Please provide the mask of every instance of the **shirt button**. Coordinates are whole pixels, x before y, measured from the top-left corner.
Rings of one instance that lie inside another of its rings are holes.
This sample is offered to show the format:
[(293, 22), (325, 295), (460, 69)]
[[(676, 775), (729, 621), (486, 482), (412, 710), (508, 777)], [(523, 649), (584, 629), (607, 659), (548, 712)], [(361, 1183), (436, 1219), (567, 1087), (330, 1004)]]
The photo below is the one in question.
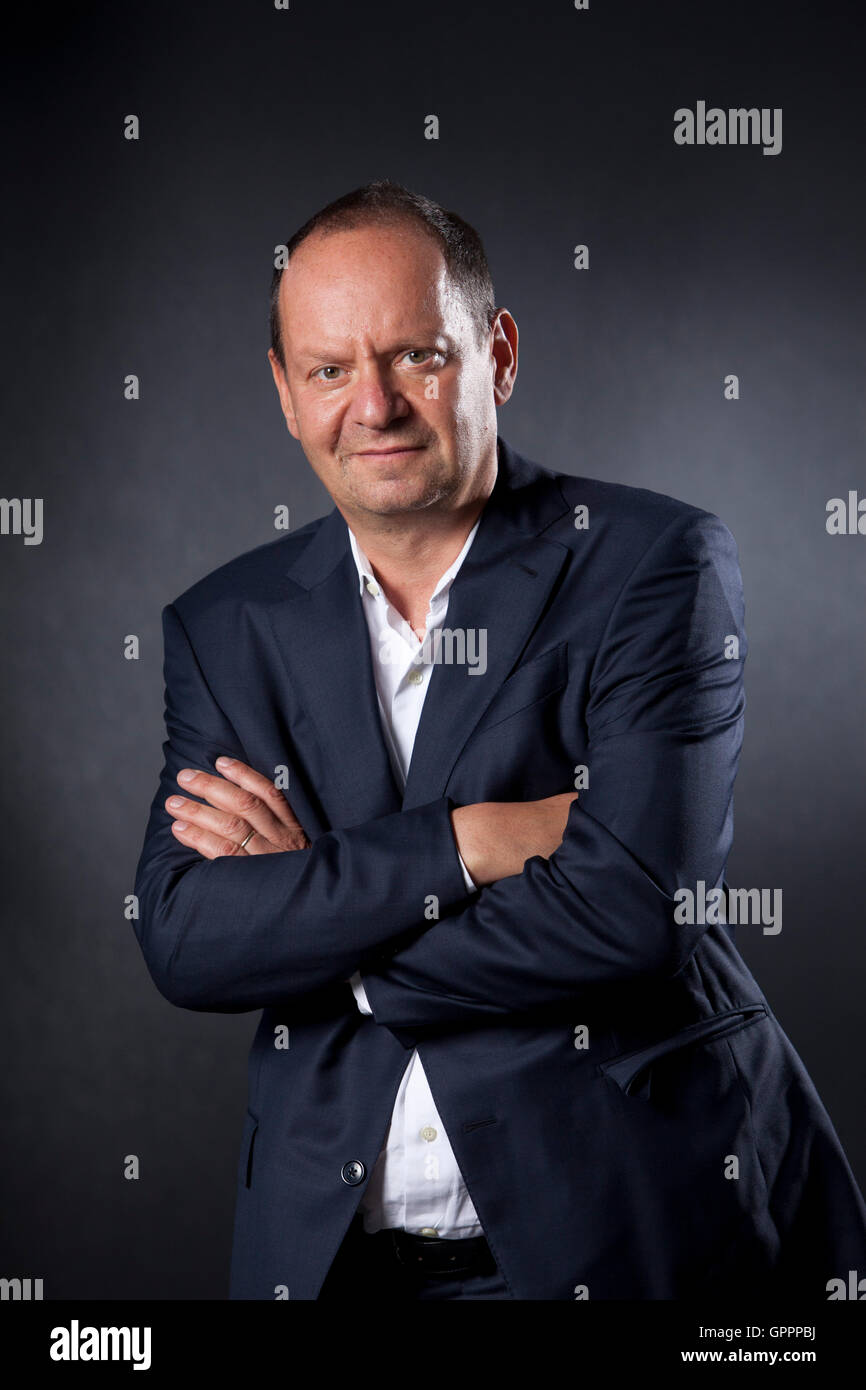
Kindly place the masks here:
[(411, 670), (408, 675), (408, 681), (414, 685), (420, 684), (424, 678), (424, 673), (416, 667)]
[(374, 596), (378, 596), (380, 591), (379, 587), (375, 581), (369, 578), (366, 582), (366, 588), (369, 593)]
[(341, 1170), (341, 1175), (342, 1179), (347, 1185), (354, 1186), (360, 1184), (364, 1179), (366, 1175), (366, 1168), (362, 1161), (354, 1160), (344, 1164)]
[(437, 1131), (434, 1127), (427, 1125), (420, 1130), (420, 1137), (426, 1142), (433, 1142), (437, 1137)]

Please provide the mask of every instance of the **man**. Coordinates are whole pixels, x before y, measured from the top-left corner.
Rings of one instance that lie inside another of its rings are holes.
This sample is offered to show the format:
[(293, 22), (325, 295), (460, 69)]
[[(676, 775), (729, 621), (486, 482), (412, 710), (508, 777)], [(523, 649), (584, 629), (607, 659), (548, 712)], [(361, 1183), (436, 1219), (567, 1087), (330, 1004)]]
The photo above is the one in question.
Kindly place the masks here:
[(211, 1011), (264, 1010), (250, 1057), (248, 1106), (239, 1161), (231, 1294), (236, 1299), (676, 1299), (731, 1292), (827, 1298), (828, 1281), (866, 1268), (866, 1209), (833, 1127), (802, 1065), (716, 912), (682, 922), (681, 893), (721, 890), (732, 837), (732, 794), (743, 730), (743, 602), (734, 541), (717, 517), (663, 495), (550, 471), (518, 455), (497, 432), (496, 410), (514, 389), (518, 336), (512, 315), (496, 306), (482, 243), (463, 220), (391, 182), (360, 188), (316, 215), (289, 241), (287, 265), (274, 278), (270, 362), (286, 424), (336, 504), (327, 517), (221, 567), (164, 610), (168, 743), (137, 876), (139, 939), (155, 983), (178, 1006)]

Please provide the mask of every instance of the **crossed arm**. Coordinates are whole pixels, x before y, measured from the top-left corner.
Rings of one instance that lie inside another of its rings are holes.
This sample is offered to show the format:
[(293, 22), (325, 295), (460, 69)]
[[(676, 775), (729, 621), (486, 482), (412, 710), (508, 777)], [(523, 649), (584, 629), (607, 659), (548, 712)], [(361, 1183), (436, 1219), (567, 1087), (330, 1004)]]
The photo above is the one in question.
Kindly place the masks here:
[[(310, 842), (280, 788), (240, 760), (222, 756), (214, 761), (220, 777), (186, 767), (177, 774), (180, 787), (203, 799), (199, 802), (176, 794), (168, 798), (164, 806), (173, 818), (172, 829), (176, 839), (208, 859), (276, 853), (309, 848)], [(533, 855), (549, 856), (561, 842), (571, 803), (579, 794), (570, 792), (535, 801), (478, 803), (455, 809), (450, 813), (457, 849), (477, 887), (520, 872), (526, 860)]]
[[(208, 690), (176, 611), (166, 609), (167, 758), (135, 884), (141, 903), (139, 938), (154, 979), (167, 997), (186, 1007), (230, 1011), (259, 1008), (347, 979), (359, 967), (376, 1022), (397, 1028), (504, 1014), (578, 997), (596, 985), (650, 974), (671, 975), (684, 965), (704, 928), (675, 925), (673, 893), (678, 886), (719, 882), (730, 847), (732, 791), (742, 734), (742, 598), (734, 541), (716, 517), (678, 518), (648, 550), (615, 599), (594, 667), (588, 709), (590, 788), (577, 800), (570, 794), (535, 803), (489, 803), (457, 808), (448, 798), (319, 837), (310, 846), (282, 794), (245, 766), (239, 741)], [(184, 767), (195, 773), (185, 807), (168, 806)], [(456, 849), (482, 891), (467, 897)], [(439, 897), (440, 920), (426, 922), (422, 908), (429, 893)], [(725, 642), (735, 634), (741, 643), (741, 658), (731, 660)], [(234, 767), (218, 767), (215, 751), (234, 755)], [(194, 706), (196, 732), (186, 720)]]

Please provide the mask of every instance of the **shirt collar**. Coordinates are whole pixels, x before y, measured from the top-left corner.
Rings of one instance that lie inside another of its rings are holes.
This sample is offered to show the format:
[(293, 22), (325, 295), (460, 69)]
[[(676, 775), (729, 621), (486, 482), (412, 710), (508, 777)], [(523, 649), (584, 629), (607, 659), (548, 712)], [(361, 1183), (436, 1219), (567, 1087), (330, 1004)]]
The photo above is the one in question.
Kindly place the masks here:
[[(351, 528), (347, 526), (351, 550), (358, 574), (359, 592), (362, 596), (370, 592), (366, 587), (368, 581), (376, 585), (380, 593), (381, 591), (366, 556), (362, 550)], [(480, 514), (469, 534), (458, 556), (440, 578), (431, 596), (431, 600), (447, 590), (462, 564), (474, 539), (480, 523)]]

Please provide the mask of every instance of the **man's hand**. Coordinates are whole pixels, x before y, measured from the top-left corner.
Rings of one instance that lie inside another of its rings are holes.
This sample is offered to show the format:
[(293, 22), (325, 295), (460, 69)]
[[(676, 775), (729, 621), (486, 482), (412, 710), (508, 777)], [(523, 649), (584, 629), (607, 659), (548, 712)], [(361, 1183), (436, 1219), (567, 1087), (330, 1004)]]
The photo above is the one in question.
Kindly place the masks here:
[(191, 769), (181, 769), (177, 779), (182, 788), (202, 798), (207, 805), (178, 796), (168, 798), (164, 807), (174, 819), (172, 830), (176, 839), (211, 860), (221, 857), (268, 854), (308, 848), (310, 842), (279, 788), (262, 775), (238, 760), (221, 757), (215, 763), (222, 777)]
[(451, 821), (458, 849), (473, 880), (480, 886), (521, 873), (526, 860), (537, 855), (547, 858), (561, 845), (571, 805), (579, 793), (569, 792), (530, 802), (484, 802), (457, 808), (451, 812)]

